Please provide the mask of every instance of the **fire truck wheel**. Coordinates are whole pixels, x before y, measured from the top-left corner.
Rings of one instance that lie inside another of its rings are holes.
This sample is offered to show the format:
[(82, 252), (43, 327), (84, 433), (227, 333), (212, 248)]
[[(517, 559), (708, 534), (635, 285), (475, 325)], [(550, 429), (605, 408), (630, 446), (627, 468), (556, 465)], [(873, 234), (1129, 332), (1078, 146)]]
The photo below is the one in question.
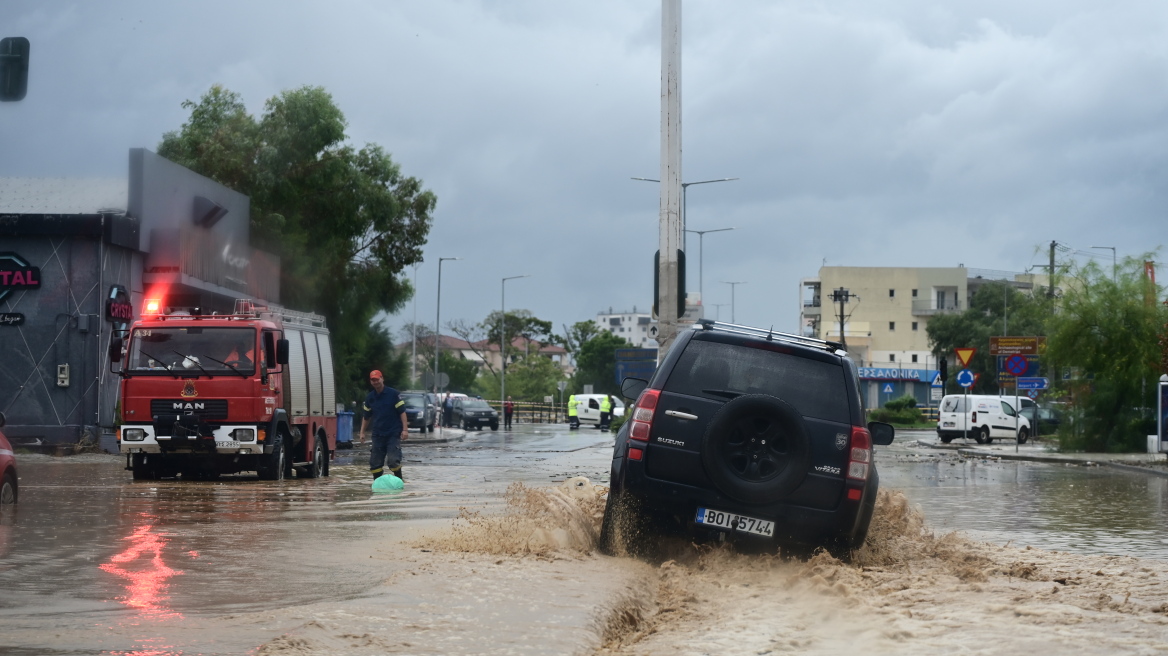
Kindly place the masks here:
[(298, 474), (302, 477), (307, 478), (317, 478), (324, 475), (324, 464), (325, 460), (322, 435), (318, 433), (314, 441), (315, 443), (310, 463), (306, 466), (298, 470)]
[(272, 453), (261, 456), (262, 460), (258, 471), (259, 477), (263, 480), (274, 480), (278, 481), (284, 479), (286, 468), (285, 443), (285, 439), (283, 435), (278, 435), (273, 448)]

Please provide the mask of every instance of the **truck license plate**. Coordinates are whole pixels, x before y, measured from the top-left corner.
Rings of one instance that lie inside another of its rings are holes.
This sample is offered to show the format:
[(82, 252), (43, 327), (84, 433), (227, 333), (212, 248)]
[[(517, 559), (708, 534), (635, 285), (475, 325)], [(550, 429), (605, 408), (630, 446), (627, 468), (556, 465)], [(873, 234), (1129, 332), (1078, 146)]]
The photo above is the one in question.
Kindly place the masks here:
[(236, 449), (241, 447), (241, 443), (237, 441), (216, 441), (215, 444), (217, 449)]
[[(703, 508), (698, 508), (696, 518), (697, 524), (749, 533), (773, 538), (774, 526), (773, 522), (726, 512)], [(736, 530), (734, 527), (736, 520), (737, 524)]]

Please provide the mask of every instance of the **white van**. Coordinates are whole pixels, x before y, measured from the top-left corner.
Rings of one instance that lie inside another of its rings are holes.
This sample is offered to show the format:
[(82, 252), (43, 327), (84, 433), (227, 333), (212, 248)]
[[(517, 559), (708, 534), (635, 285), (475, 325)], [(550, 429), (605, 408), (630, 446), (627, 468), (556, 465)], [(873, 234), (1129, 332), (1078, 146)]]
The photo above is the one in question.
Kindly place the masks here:
[(981, 444), (990, 444), (994, 439), (1015, 440), (1024, 444), (1031, 433), (1030, 422), (1015, 411), (1015, 398), (984, 395), (946, 395), (941, 401), (936, 432), (943, 443), (949, 443), (955, 438), (962, 438), (967, 434)]
[[(605, 395), (603, 394), (576, 394), (575, 396), (578, 402), (577, 411), (579, 420), (581, 424), (591, 424), (599, 427), (600, 423), (600, 404)], [(625, 409), (624, 402), (615, 396), (612, 396), (613, 404), (612, 417), (618, 417), (623, 416)]]

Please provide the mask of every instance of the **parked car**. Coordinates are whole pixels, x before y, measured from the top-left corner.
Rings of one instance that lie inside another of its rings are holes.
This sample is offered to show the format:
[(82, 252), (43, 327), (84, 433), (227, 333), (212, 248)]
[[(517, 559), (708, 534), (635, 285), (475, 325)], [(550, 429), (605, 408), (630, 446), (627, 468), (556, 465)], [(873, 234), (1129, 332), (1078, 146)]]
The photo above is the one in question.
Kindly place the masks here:
[(942, 443), (949, 443), (955, 438), (961, 438), (968, 434), (980, 444), (991, 444), (995, 438), (1026, 443), (1032, 431), (1029, 420), (1015, 411), (1014, 398), (984, 395), (948, 395), (942, 398), (936, 431)]
[(1034, 431), (1034, 436), (1047, 435), (1052, 435), (1057, 432), (1062, 422), (1062, 417), (1061, 412), (1052, 408), (1024, 405), (1019, 411), (1022, 416), (1025, 417)]
[(621, 388), (627, 398), (636, 398), (632, 413), (617, 435), (610, 476), (610, 491), (602, 524), (600, 547), (606, 553), (651, 550), (655, 536), (676, 531), (693, 538), (732, 538), (768, 547), (776, 543), (823, 546), (842, 554), (863, 544), (871, 521), (879, 483), (872, 446), (892, 443), (894, 427), (874, 421), (865, 425), (857, 368), (838, 343), (703, 320), (679, 335), (649, 382), (628, 377)]
[[(576, 394), (578, 419), (581, 424), (588, 424), (600, 426), (600, 412), (601, 404), (604, 394)], [(612, 418), (624, 416), (625, 406), (623, 401), (614, 396)]]
[[(0, 430), (0, 505), (9, 505), (17, 503), (19, 495), (19, 489), (15, 458), (11, 445), (4, 434)], [(0, 412), (0, 429), (7, 423), (4, 414)]]
[(476, 398), (467, 398), (461, 399), (455, 398), (453, 402), (452, 424), (465, 430), (475, 429), (480, 430), (485, 426), (489, 426), (492, 431), (498, 430), (499, 424), (499, 417), (498, 412), (489, 406), (484, 400)]
[(436, 402), (432, 393), (420, 392), (401, 392), (400, 397), (405, 403), (405, 411), (409, 428), (417, 428), (424, 432), (433, 432), (436, 423), (437, 411)]

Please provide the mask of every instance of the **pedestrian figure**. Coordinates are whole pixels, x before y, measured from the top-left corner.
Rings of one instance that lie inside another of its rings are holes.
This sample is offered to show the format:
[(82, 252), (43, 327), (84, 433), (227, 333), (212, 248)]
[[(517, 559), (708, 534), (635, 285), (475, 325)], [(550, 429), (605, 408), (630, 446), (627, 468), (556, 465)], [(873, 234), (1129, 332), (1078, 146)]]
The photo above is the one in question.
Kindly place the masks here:
[(452, 427), (453, 407), (453, 401), (449, 393), (446, 393), (443, 405), (443, 425), (446, 427)]
[(568, 421), (570, 429), (574, 430), (579, 428), (578, 407), (578, 401), (575, 394), (569, 396), (568, 405)]
[(611, 412), (613, 407), (612, 398), (610, 395), (605, 395), (600, 402), (600, 419), (598, 428), (602, 430), (608, 430), (610, 423)]
[(508, 396), (504, 404), (504, 426), (505, 430), (511, 430), (512, 418), (514, 410), (514, 404), (511, 396)]
[(402, 454), (400, 441), (408, 438), (408, 426), (404, 403), (396, 390), (384, 384), (382, 373), (378, 370), (372, 370), (369, 375), (370, 383), (374, 389), (367, 394), (363, 407), (363, 419), (360, 434), (361, 443), (364, 443), (366, 434), (371, 430), (372, 436), (372, 446), (370, 460), (370, 471), (374, 480), (383, 475), (387, 462), (389, 471), (399, 478), (403, 478), (402, 473)]

